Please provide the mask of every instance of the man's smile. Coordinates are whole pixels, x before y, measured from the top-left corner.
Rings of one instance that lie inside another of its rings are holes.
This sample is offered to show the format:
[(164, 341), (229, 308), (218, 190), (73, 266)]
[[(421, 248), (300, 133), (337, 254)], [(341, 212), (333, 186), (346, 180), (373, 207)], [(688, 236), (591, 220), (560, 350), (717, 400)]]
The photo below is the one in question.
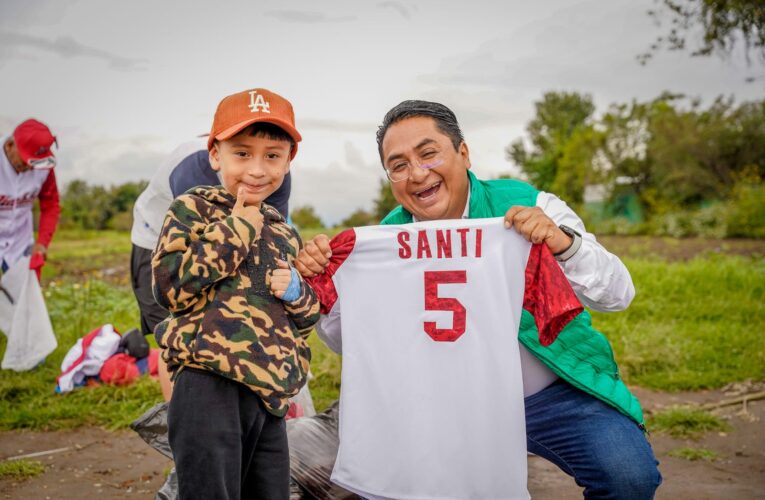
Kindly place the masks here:
[(442, 181), (439, 181), (423, 189), (415, 192), (413, 195), (422, 201), (427, 201), (435, 196), (439, 192)]

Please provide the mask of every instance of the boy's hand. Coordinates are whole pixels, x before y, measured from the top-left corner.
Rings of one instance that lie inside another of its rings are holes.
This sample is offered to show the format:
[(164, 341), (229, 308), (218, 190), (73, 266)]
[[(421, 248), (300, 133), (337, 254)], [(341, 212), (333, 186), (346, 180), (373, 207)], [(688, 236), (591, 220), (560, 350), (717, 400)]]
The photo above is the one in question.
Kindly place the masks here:
[(246, 205), (244, 200), (246, 193), (244, 188), (240, 188), (237, 197), (235, 204), (232, 210), (232, 215), (243, 218), (255, 228), (258, 234), (260, 234), (263, 224), (263, 216), (260, 211), (260, 207), (256, 205)]
[(290, 267), (287, 262), (277, 259), (276, 261), (278, 268), (273, 270), (271, 273), (270, 282), (270, 288), (273, 295), (280, 299), (282, 298), (290, 283), (292, 274)]
[(322, 233), (310, 240), (306, 243), (303, 249), (301, 249), (295, 262), (295, 266), (298, 271), (303, 277), (308, 278), (313, 277), (323, 272), (329, 263), (332, 253), (328, 237)]

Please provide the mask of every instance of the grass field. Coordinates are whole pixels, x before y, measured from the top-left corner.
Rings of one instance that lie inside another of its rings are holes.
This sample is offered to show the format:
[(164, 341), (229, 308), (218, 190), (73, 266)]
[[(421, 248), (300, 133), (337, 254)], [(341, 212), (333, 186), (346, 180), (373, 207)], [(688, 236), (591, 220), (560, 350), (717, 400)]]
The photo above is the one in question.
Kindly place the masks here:
[[(644, 247), (656, 242), (641, 240), (625, 245), (619, 252), (631, 271), (638, 293), (631, 307), (623, 313), (593, 313), (595, 326), (611, 339), (624, 377), (628, 383), (668, 391), (719, 387), (730, 382), (748, 379), (765, 380), (765, 263), (761, 255), (728, 255), (719, 251), (703, 253), (687, 261), (667, 261)], [(43, 271), (43, 282), (50, 315), (60, 345), (42, 366), (31, 372), (19, 373), (4, 371), (0, 373), (0, 429), (57, 429), (96, 424), (109, 428), (123, 427), (162, 398), (157, 384), (149, 378), (129, 387), (101, 387), (82, 389), (63, 396), (54, 394), (55, 381), (64, 355), (77, 339), (103, 323), (112, 323), (121, 332), (138, 326), (138, 312), (127, 277), (130, 249), (129, 234), (113, 232), (58, 232), (50, 251), (50, 261)], [(340, 358), (325, 348), (314, 334), (310, 341), (313, 351), (311, 390), (318, 410), (322, 409), (338, 397), (340, 378)], [(5, 337), (0, 335), (0, 353), (5, 351)], [(673, 240), (672, 246), (683, 245), (682, 240)]]

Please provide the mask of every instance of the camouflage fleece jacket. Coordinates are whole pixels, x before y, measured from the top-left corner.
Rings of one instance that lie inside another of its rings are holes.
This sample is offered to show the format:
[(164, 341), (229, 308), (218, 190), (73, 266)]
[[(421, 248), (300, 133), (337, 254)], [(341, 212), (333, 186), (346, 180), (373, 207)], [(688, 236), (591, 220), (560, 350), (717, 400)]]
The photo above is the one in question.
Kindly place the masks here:
[(155, 328), (155, 336), (170, 370), (175, 373), (182, 366), (207, 370), (244, 384), (260, 396), (269, 411), (280, 417), (288, 410), (288, 399), (296, 394), (306, 381), (311, 354), (305, 338), (319, 317), (319, 303), (312, 289), (301, 279), (301, 297), (293, 302), (284, 302), (272, 295), (266, 278), (276, 266), (276, 258), (292, 263), (302, 245), (299, 235), (275, 209), (263, 203), (264, 224), (260, 233), (242, 217), (230, 216), (236, 199), (222, 187), (197, 187), (175, 199), (166, 217), (152, 261), (154, 297), (172, 314)]

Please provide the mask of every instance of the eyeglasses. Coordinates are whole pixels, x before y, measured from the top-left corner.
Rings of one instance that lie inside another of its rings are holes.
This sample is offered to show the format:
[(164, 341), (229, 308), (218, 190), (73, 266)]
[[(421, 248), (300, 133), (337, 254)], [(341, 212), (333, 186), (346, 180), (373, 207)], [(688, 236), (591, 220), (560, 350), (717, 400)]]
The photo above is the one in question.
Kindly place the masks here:
[[(407, 180), (411, 177), (412, 171), (412, 165), (408, 162), (400, 162), (389, 168), (384, 169), (390, 182), (395, 183)], [(440, 166), (443, 164), (443, 160), (435, 158), (427, 163), (420, 164), (416, 164), (416, 167), (426, 170), (429, 170)]]
[(56, 161), (54, 156), (50, 156), (46, 158), (31, 158), (27, 160), (27, 164), (36, 170), (48, 170), (53, 169), (56, 165)]

